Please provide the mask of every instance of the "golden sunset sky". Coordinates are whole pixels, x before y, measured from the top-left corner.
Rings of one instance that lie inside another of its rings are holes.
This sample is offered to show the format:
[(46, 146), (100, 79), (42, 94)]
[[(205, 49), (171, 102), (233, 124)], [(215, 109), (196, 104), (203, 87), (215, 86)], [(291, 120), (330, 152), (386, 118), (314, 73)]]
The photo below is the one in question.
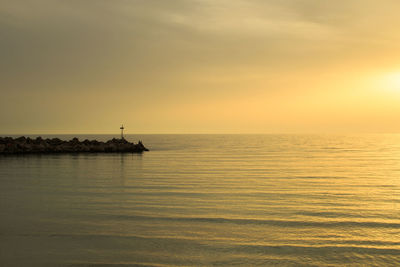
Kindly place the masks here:
[(124, 123), (127, 133), (275, 133), (400, 132), (400, 1), (395, 0), (159, 0), (0, 0), (0, 134), (56, 133), (118, 133), (120, 124)]

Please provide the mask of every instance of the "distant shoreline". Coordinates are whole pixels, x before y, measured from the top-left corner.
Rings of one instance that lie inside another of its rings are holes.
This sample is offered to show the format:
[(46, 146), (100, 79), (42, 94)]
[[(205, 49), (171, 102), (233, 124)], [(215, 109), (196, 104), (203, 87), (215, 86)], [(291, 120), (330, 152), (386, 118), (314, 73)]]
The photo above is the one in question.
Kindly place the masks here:
[(145, 151), (149, 151), (140, 140), (136, 145), (124, 139), (118, 139), (114, 138), (105, 142), (94, 140), (87, 140), (81, 141), (76, 137), (68, 141), (62, 140), (58, 138), (51, 138), (44, 139), (41, 137), (33, 138), (21, 136), (17, 138), (7, 137), (0, 137), (0, 155), (15, 154), (39, 154), (62, 153), (141, 153)]

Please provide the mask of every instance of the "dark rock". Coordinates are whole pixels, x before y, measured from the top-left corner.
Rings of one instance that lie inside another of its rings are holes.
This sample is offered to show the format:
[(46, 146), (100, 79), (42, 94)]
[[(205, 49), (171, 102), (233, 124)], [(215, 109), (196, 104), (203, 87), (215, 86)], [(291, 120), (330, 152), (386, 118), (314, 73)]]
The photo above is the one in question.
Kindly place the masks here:
[(139, 141), (137, 145), (139, 149), (142, 149), (144, 151), (150, 151), (146, 148), (145, 147), (142, 142), (143, 141)]
[(64, 141), (58, 138), (48, 139), (43, 140), (40, 136), (35, 139), (21, 137), (14, 139), (10, 137), (0, 137), (0, 154), (11, 154), (34, 153), (72, 153), (91, 152), (95, 153), (108, 152), (108, 153), (115, 152), (123, 152), (140, 153), (148, 150), (140, 140), (138, 144), (131, 143), (124, 139), (118, 139), (114, 138), (106, 142), (102, 142), (95, 140), (90, 141), (86, 139), (81, 143), (77, 137), (69, 141)]
[(17, 138), (14, 140), (18, 143), (25, 143), (26, 142), (26, 138), (23, 136), (18, 138)]
[(47, 142), (51, 145), (58, 145), (62, 144), (63, 141), (61, 139), (57, 138), (52, 138), (54, 139), (51, 139)]
[(70, 142), (75, 143), (79, 143), (79, 139), (75, 137), (71, 140), (70, 141)]
[(13, 142), (14, 141), (13, 138), (9, 137), (6, 137), (2, 140), (4, 140), (4, 144), (8, 144)]

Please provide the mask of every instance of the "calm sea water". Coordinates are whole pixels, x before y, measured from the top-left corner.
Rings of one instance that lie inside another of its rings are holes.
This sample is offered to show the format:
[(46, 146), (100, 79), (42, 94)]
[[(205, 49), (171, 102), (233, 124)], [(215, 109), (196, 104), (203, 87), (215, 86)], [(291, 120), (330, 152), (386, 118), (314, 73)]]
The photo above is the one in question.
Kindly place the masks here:
[[(0, 266), (7, 266), (208, 266), (214, 265), (273, 266), (400, 266), (400, 135), (378, 135), (348, 136), (320, 135), (133, 135), (126, 138), (132, 141), (142, 140), (152, 151), (142, 154), (105, 154), (0, 156)], [(77, 136), (106, 140), (112, 136)], [(68, 140), (72, 136), (57, 136)]]

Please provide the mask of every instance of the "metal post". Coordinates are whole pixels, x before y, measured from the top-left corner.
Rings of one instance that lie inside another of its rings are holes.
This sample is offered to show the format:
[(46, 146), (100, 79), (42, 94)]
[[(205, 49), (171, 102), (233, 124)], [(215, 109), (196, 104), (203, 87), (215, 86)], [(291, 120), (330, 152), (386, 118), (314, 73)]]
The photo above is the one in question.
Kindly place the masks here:
[(120, 128), (121, 130), (121, 139), (124, 139), (123, 132), (124, 128), (123, 124)]

